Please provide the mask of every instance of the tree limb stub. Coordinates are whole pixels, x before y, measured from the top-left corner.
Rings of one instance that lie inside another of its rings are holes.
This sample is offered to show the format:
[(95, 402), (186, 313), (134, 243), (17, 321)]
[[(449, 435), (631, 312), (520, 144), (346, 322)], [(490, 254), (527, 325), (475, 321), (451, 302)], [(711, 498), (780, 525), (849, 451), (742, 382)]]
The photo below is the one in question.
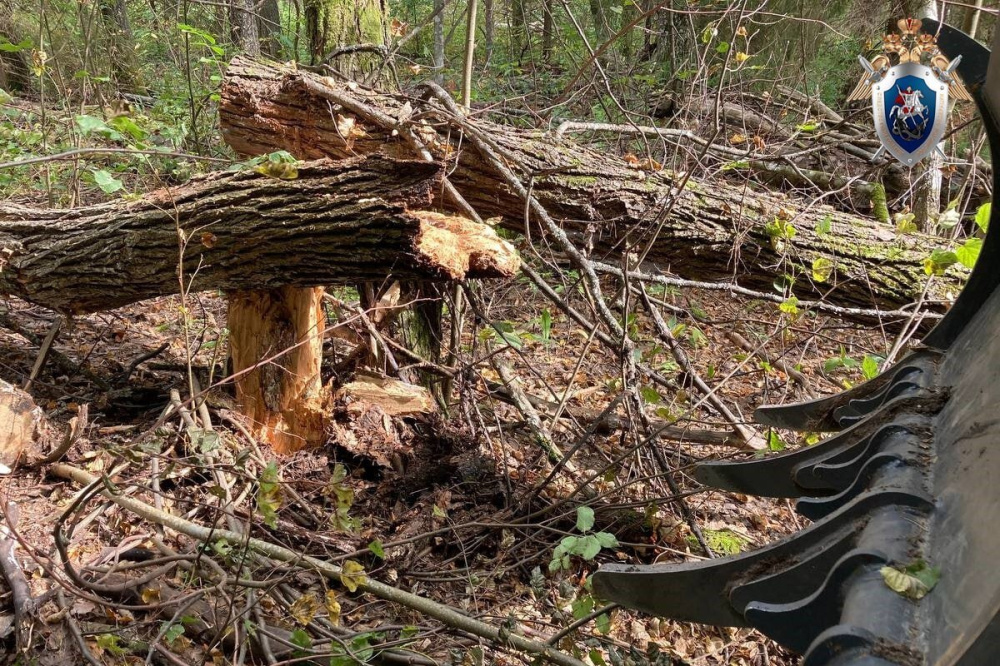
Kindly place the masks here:
[[(635, 168), (616, 156), (600, 153), (545, 132), (508, 127), (477, 118), (456, 118), (436, 102), (383, 93), (282, 65), (237, 58), (230, 64), (223, 83), (220, 116), (224, 139), (237, 151), (254, 155), (284, 149), (301, 158), (331, 157), (339, 159), (378, 152), (400, 157), (416, 157), (401, 128), (412, 129), (435, 157), (449, 165), (449, 181), (483, 217), (501, 217), (503, 227), (524, 232), (525, 202), (461, 135), (473, 131), (486, 140), (540, 202), (581, 247), (593, 246), (595, 258), (627, 251), (641, 253), (655, 235), (647, 259), (660, 268), (690, 279), (736, 278), (743, 286), (769, 290), (774, 280), (787, 274), (797, 276), (796, 291), (823, 295), (829, 302), (849, 307), (888, 307), (895, 309), (918, 300), (926, 280), (922, 262), (940, 242), (921, 233), (898, 236), (890, 227), (816, 203), (805, 202), (723, 178), (710, 182), (662, 171)], [(931, 301), (942, 300), (948, 290), (957, 291), (962, 271), (955, 269), (937, 280), (928, 295)], [(811, 266), (819, 258), (835, 266), (827, 282), (813, 284)]]
[(96, 312), (179, 291), (178, 265), (183, 245), (183, 274), (195, 291), (213, 289), (232, 291), (301, 287), (384, 279), (389, 275), (426, 280), (448, 280), (514, 276), (520, 264), (516, 251), (489, 227), (460, 218), (424, 212), (442, 175), (439, 165), (375, 156), (334, 163), (326, 160), (300, 164), (295, 179), (280, 179), (249, 171), (212, 173), (183, 186), (155, 191), (135, 202), (116, 202), (68, 210), (34, 209), (0, 203), (0, 291), (67, 314)]

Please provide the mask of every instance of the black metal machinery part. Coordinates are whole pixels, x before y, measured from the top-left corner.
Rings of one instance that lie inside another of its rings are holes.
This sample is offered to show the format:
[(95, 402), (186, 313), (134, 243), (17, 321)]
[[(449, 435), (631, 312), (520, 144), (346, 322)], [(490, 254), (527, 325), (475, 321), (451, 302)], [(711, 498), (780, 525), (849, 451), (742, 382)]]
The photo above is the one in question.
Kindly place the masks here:
[[(702, 463), (694, 473), (699, 482), (722, 489), (766, 496), (795, 498), (797, 511), (815, 521), (809, 527), (756, 551), (714, 560), (668, 565), (603, 565), (593, 578), (595, 593), (633, 609), (675, 619), (725, 626), (752, 626), (803, 656), (805, 666), (979, 666), (1000, 662), (1000, 577), (994, 576), (993, 562), (1000, 549), (1000, 531), (994, 523), (1000, 512), (1000, 342), (1000, 213), (995, 208), (978, 263), (955, 304), (915, 351), (871, 381), (839, 395), (805, 403), (758, 409), (757, 420), (788, 429), (839, 431), (812, 447), (752, 461)], [(958, 70), (979, 107), (994, 156), (1000, 149), (1000, 30), (990, 51), (959, 31), (927, 19), (922, 30), (937, 35), (939, 48), (950, 58), (963, 56)], [(903, 567), (922, 559), (941, 571), (940, 581), (927, 597), (914, 601), (889, 589), (879, 571), (885, 565)], [(994, 168), (994, 192), (1000, 183)]]

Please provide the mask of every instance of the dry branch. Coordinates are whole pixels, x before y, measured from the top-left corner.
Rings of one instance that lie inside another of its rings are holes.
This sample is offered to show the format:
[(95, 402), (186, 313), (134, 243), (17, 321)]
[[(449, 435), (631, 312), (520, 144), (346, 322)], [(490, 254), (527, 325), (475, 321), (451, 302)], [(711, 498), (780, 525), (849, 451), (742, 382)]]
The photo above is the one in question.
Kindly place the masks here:
[[(808, 277), (813, 260), (822, 257), (836, 265), (832, 284), (810, 285), (808, 278), (799, 280), (798, 289), (822, 293), (839, 305), (897, 307), (918, 300), (923, 284), (923, 260), (939, 244), (934, 238), (913, 234), (898, 238), (892, 228), (821, 205), (806, 205), (778, 194), (754, 191), (742, 183), (704, 182), (678, 174), (640, 170), (617, 158), (557, 138), (548, 133), (512, 128), (476, 119), (460, 118), (436, 102), (373, 91), (285, 66), (236, 58), (230, 65), (223, 85), (220, 115), (225, 140), (238, 151), (252, 155), (284, 148), (300, 158), (343, 157), (381, 152), (400, 157), (415, 157), (413, 142), (404, 137), (415, 134), (432, 155), (449, 164), (449, 182), (482, 216), (501, 216), (503, 227), (523, 231), (525, 200), (485, 154), (467, 140), (473, 134), (484, 140), (580, 247), (593, 247), (597, 256), (649, 249), (647, 259), (686, 278), (734, 277), (747, 286), (769, 289), (774, 279), (786, 273)], [(778, 217), (795, 227), (794, 237), (775, 239), (773, 221)], [(939, 291), (957, 286), (956, 274), (941, 280)], [(815, 231), (821, 219), (831, 232)], [(932, 289), (931, 300), (941, 295)]]
[(45, 210), (0, 203), (0, 291), (65, 313), (84, 313), (110, 309), (148, 298), (179, 292), (178, 263), (183, 248), (183, 272), (196, 290), (219, 289), (230, 291), (380, 280), (390, 275), (435, 280), (512, 276), (520, 265), (515, 251), (490, 228), (464, 219), (414, 210), (429, 205), (431, 193), (441, 179), (441, 167), (421, 162), (374, 157), (337, 163), (322, 161), (299, 165), (296, 179), (284, 180), (247, 171), (215, 173), (179, 187), (155, 191), (135, 202), (116, 202), (68, 210)]
[[(362, 574), (347, 574), (341, 568), (321, 559), (293, 551), (266, 541), (216, 527), (207, 527), (165, 512), (141, 501), (105, 487), (99, 492), (108, 500), (146, 520), (152, 521), (203, 543), (225, 542), (246, 548), (255, 553), (273, 560), (315, 571), (329, 580), (340, 582), (346, 577), (350, 578), (360, 591), (366, 592), (384, 600), (401, 605), (436, 619), (451, 628), (480, 637), (502, 648), (514, 649), (561, 666), (584, 666), (582, 662), (549, 646), (527, 638), (505, 627), (495, 627), (427, 598), (384, 584)], [(59, 463), (49, 469), (55, 475), (87, 487), (99, 482), (101, 478), (75, 466)]]

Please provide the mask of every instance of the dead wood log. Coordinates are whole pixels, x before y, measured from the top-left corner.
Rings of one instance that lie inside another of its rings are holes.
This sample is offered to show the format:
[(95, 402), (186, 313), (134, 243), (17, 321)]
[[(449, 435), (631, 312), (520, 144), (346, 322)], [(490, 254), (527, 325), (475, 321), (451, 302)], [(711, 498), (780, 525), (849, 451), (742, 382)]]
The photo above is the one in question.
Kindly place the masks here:
[(516, 252), (488, 226), (453, 216), (417, 210), (430, 204), (432, 191), (441, 180), (441, 167), (421, 161), (402, 161), (376, 156), (333, 163), (327, 160), (302, 164), (278, 178), (250, 171), (211, 174), (178, 188), (158, 190), (135, 202), (117, 202), (70, 210), (38, 210), (0, 203), (0, 290), (67, 314), (106, 310), (156, 296), (194, 290), (222, 289), (230, 293), (229, 324), (238, 406), (253, 424), (253, 434), (283, 452), (323, 442), (330, 397), (319, 381), (324, 321), (319, 285), (385, 279), (388, 275), (426, 280), (513, 276), (520, 265)]
[(382, 280), (389, 275), (435, 280), (509, 276), (517, 272), (518, 259), (514, 250), (489, 227), (458, 218), (410, 209), (426, 206), (442, 171), (432, 164), (375, 157), (336, 163), (324, 161), (300, 165), (295, 179), (285, 180), (250, 172), (212, 174), (180, 187), (155, 191), (136, 202), (117, 202), (67, 210), (32, 209), (0, 203), (0, 291), (64, 313), (84, 313), (106, 310), (181, 290), (177, 272), (183, 256), (184, 290), (241, 290), (354, 282), (360, 279)]
[[(922, 262), (941, 240), (916, 233), (898, 237), (893, 229), (876, 221), (723, 180), (708, 182), (674, 173), (635, 168), (614, 156), (599, 153), (540, 131), (517, 129), (477, 119), (454, 117), (428, 95), (426, 101), (374, 91), (286, 66), (235, 58), (223, 82), (220, 115), (224, 137), (239, 153), (258, 154), (283, 149), (301, 158), (344, 157), (381, 152), (400, 157), (414, 156), (401, 128), (412, 128), (433, 155), (449, 164), (449, 181), (482, 216), (499, 216), (505, 228), (523, 231), (525, 204), (478, 151), (460, 139), (462, 132), (474, 132), (485, 139), (575, 240), (598, 256), (636, 252), (663, 269), (694, 279), (736, 278), (743, 285), (767, 290), (782, 275), (796, 275), (799, 294), (820, 293), (834, 303), (849, 306), (898, 308), (919, 299), (926, 279)], [(957, 292), (962, 272), (956, 268), (928, 291), (930, 300), (943, 300), (946, 291)], [(831, 281), (816, 285), (810, 280), (813, 261), (823, 258), (835, 266)]]

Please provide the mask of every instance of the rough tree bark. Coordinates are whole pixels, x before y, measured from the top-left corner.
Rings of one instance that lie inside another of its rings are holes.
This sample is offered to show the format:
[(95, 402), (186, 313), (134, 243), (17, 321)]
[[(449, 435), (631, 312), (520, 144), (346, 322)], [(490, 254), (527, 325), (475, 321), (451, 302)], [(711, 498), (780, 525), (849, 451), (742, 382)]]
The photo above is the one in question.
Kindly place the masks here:
[(428, 280), (447, 280), (515, 275), (518, 265), (517, 253), (489, 227), (468, 220), (418, 210), (428, 205), (442, 171), (433, 164), (376, 157), (334, 162), (326, 160), (299, 165), (296, 179), (284, 180), (248, 171), (211, 174), (179, 187), (154, 191), (138, 201), (109, 203), (66, 210), (28, 208), (0, 203), (0, 293), (11, 294), (63, 313), (76, 314), (107, 310), (145, 299), (179, 292), (178, 267), (182, 265), (186, 289), (231, 291), (352, 283), (359, 279), (383, 280), (389, 275)]
[[(821, 205), (807, 205), (778, 193), (756, 190), (742, 182), (704, 181), (674, 173), (635, 167), (612, 155), (602, 154), (544, 132), (517, 129), (477, 119), (456, 119), (433, 99), (412, 110), (422, 119), (413, 128), (432, 154), (449, 164), (451, 183), (483, 217), (502, 217), (501, 226), (523, 232), (525, 206), (484, 156), (460, 137), (461, 132), (476, 132), (531, 187), (532, 193), (582, 246), (592, 247), (595, 258), (649, 250), (645, 259), (662, 269), (693, 279), (736, 278), (742, 285), (770, 290), (774, 279), (795, 274), (799, 293), (823, 294), (830, 302), (850, 306), (897, 308), (918, 300), (926, 280), (922, 262), (942, 241), (922, 234), (896, 235), (893, 228)], [(239, 152), (256, 154), (283, 149), (303, 158), (328, 157), (340, 159), (360, 154), (382, 153), (403, 157), (415, 156), (399, 129), (403, 106), (414, 104), (412, 96), (392, 95), (346, 84), (289, 67), (236, 58), (230, 65), (223, 84), (220, 116), (225, 140)], [(957, 291), (960, 273), (957, 268), (930, 288), (929, 298), (943, 298), (946, 290)], [(823, 258), (835, 265), (830, 281), (820, 284), (811, 283), (813, 261)]]

